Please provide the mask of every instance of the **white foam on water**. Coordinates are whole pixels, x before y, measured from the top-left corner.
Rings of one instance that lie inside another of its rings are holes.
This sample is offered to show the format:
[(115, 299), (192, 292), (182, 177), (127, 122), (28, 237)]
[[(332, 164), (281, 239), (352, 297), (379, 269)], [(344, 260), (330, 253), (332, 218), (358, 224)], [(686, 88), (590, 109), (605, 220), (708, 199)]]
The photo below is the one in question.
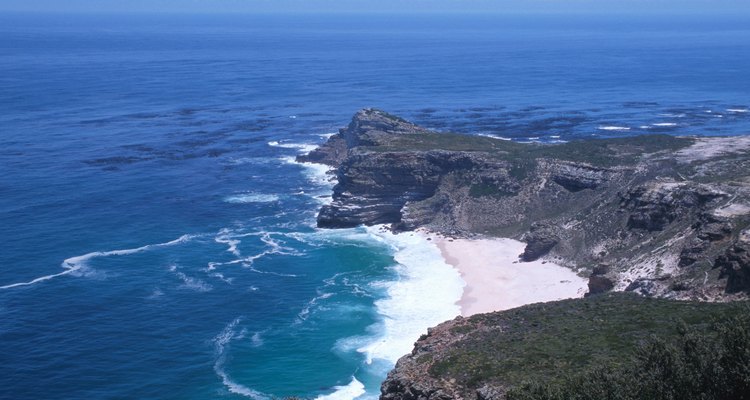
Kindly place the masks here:
[(486, 133), (477, 133), (478, 136), (481, 136), (499, 140), (507, 141), (511, 141), (513, 139)]
[(334, 392), (330, 394), (318, 396), (315, 400), (351, 400), (360, 397), (366, 393), (364, 384), (359, 381), (354, 377), (352, 377), (352, 381), (347, 385), (343, 386), (338, 386), (334, 387)]
[(213, 340), (215, 352), (215, 356), (214, 371), (228, 390), (233, 393), (257, 400), (270, 400), (270, 397), (260, 392), (243, 385), (232, 380), (230, 376), (225, 370), (228, 353), (230, 349), (231, 341), (244, 338), (245, 331), (236, 332), (237, 325), (242, 321), (242, 317), (237, 317), (222, 330)]
[(228, 228), (224, 228), (219, 231), (218, 235), (214, 238), (214, 242), (222, 244), (226, 244), (228, 247), (227, 251), (238, 257), (242, 256), (241, 255), (237, 247), (241, 242), (239, 239), (235, 239), (230, 236), (231, 232)]
[(324, 279), (325, 287), (340, 286), (346, 287), (349, 291), (349, 293), (362, 297), (372, 297), (371, 293), (360, 285), (360, 284), (352, 282), (346, 275), (346, 273), (338, 273), (330, 278)]
[(726, 111), (734, 113), (747, 113), (748, 111), (748, 109), (732, 108), (728, 108), (730, 109), (726, 109)]
[(254, 193), (242, 193), (225, 197), (224, 202), (235, 204), (260, 203), (267, 203), (279, 201), (281, 198), (277, 195), (272, 194)]
[(259, 165), (269, 164), (277, 162), (278, 158), (266, 157), (243, 157), (239, 158), (229, 158), (226, 162), (231, 165), (235, 165), (235, 166), (248, 164)]
[(251, 336), (251, 341), (252, 347), (257, 348), (263, 346), (264, 342), (263, 338), (262, 337), (262, 332), (256, 332)]
[(240, 258), (241, 254), (237, 247), (241, 242), (233, 233), (230, 229), (226, 228), (222, 228), (214, 239), (215, 243), (224, 244), (228, 246), (227, 251)]
[[(220, 267), (231, 265), (239, 265), (252, 271), (258, 273), (286, 277), (299, 277), (295, 274), (281, 273), (273, 271), (268, 271), (260, 270), (254, 267), (255, 261), (266, 256), (275, 254), (291, 256), (299, 256), (303, 254), (293, 248), (285, 246), (280, 240), (275, 239), (272, 235), (283, 235), (293, 237), (280, 232), (270, 232), (264, 231), (260, 232), (238, 233), (226, 228), (222, 228), (218, 233), (214, 241), (228, 246), (227, 251), (238, 257), (237, 259), (223, 262), (217, 262), (213, 261), (208, 263), (204, 271), (209, 272), (211, 276), (217, 277), (231, 284), (232, 280), (227, 278), (215, 271)], [(259, 237), (260, 241), (265, 245), (265, 249), (259, 253), (249, 256), (243, 256), (237, 247), (240, 242), (239, 238), (250, 236)]]
[(251, 271), (260, 274), (270, 275), (282, 277), (295, 277), (293, 278), (299, 277), (299, 275), (286, 273), (281, 273), (273, 271), (270, 271), (260, 270), (256, 268), (252, 267), (246, 267)]
[(235, 278), (229, 278), (225, 277), (222, 273), (216, 272), (212, 273), (210, 273), (209, 276), (220, 280), (230, 285), (233, 283), (234, 279)]
[(305, 162), (297, 163), (305, 168), (305, 174), (309, 181), (324, 187), (330, 190), (335, 184), (335, 175), (330, 173), (335, 169), (332, 167), (327, 165)]
[(302, 154), (308, 153), (317, 148), (318, 146), (317, 144), (303, 143), (299, 143), (287, 142), (283, 143), (278, 141), (271, 141), (267, 144), (272, 147), (286, 148), (289, 149), (297, 149), (301, 155)]
[(628, 131), (632, 128), (628, 127), (620, 126), (600, 126), (596, 129), (606, 131)]
[(75, 276), (83, 276), (87, 275), (88, 261), (94, 258), (100, 257), (129, 255), (146, 251), (156, 248), (171, 246), (187, 242), (198, 236), (196, 235), (187, 235), (187, 234), (169, 242), (146, 245), (138, 248), (107, 251), (98, 251), (89, 253), (79, 256), (72, 257), (64, 260), (61, 265), (64, 271), (56, 274), (45, 275), (27, 282), (22, 282), (1, 286), (0, 289), (9, 289), (24, 286), (29, 286), (61, 276), (71, 274)]
[[(346, 229), (317, 229), (311, 232), (301, 232), (289, 233), (288, 236), (312, 246), (317, 247), (323, 247), (333, 245), (339, 245), (343, 244), (364, 247), (370, 247), (375, 240), (371, 234), (363, 228), (348, 228)], [(383, 241), (377, 241), (379, 244)]]
[(182, 272), (178, 270), (178, 266), (174, 265), (169, 266), (169, 271), (173, 273), (184, 283), (179, 287), (192, 290), (199, 292), (207, 292), (213, 289), (213, 287), (200, 279), (191, 277)]
[(322, 204), (330, 204), (332, 201), (331, 191), (336, 182), (335, 176), (332, 172), (336, 169), (328, 165), (308, 162), (298, 162), (295, 157), (281, 157), (282, 161), (286, 163), (298, 165), (303, 167), (303, 172), (308, 181), (319, 187), (320, 190), (310, 193), (306, 193)]
[(311, 312), (313, 308), (317, 305), (319, 301), (327, 299), (333, 296), (333, 293), (319, 293), (319, 295), (315, 297), (306, 304), (303, 308), (298, 314), (296, 323), (301, 323), (307, 319)]
[(401, 356), (410, 352), (415, 341), (431, 327), (460, 315), (460, 308), (457, 303), (461, 298), (465, 284), (458, 271), (445, 262), (437, 245), (418, 234), (410, 232), (394, 234), (376, 226), (365, 229), (373, 239), (390, 246), (397, 264), (393, 267), (397, 275), (397, 280), (382, 283), (386, 289), (387, 297), (375, 302), (376, 310), (383, 320), (375, 329), (379, 332), (375, 337), (371, 337), (355, 350), (365, 355), (367, 365), (376, 360), (383, 360), (393, 366)]
[(150, 300), (157, 299), (163, 296), (164, 292), (157, 287), (151, 292), (153, 293), (146, 298)]
[[(464, 282), (458, 271), (445, 262), (437, 245), (419, 234), (411, 232), (393, 234), (383, 226), (375, 226), (333, 230), (319, 229), (313, 232), (294, 234), (294, 238), (313, 246), (321, 245), (332, 246), (342, 245), (369, 248), (378, 247), (391, 252), (396, 263), (392, 267), (395, 277), (371, 283), (364, 288), (350, 281), (346, 273), (338, 273), (324, 280), (325, 285), (319, 292), (319, 296), (310, 301), (298, 315), (297, 323), (305, 320), (315, 310), (323, 310), (321, 303), (329, 286), (345, 287), (364, 296), (374, 296), (379, 293), (374, 304), (381, 321), (368, 327), (366, 332), (361, 335), (342, 338), (335, 343), (334, 351), (341, 353), (358, 353), (364, 356), (365, 374), (384, 377), (400, 357), (410, 352), (415, 341), (431, 327), (460, 315), (460, 308), (457, 304), (463, 293)], [(378, 388), (361, 385), (353, 380), (349, 385), (339, 387), (327, 397), (320, 398), (362, 399), (377, 398)]]
[(678, 125), (677, 123), (671, 122), (662, 122), (660, 123), (656, 123), (652, 124), (652, 126), (657, 127), (673, 127)]
[(661, 117), (674, 118), (682, 118), (686, 116), (686, 114), (684, 113), (660, 113), (657, 115)]

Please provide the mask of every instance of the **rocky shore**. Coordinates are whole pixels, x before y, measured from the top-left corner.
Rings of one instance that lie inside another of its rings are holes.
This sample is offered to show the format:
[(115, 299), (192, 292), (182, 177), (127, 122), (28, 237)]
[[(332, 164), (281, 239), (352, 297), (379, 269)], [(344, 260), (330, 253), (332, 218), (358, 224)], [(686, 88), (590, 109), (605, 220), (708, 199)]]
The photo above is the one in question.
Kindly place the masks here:
[[(333, 165), (338, 182), (334, 189), (333, 202), (319, 210), (318, 227), (337, 228), (388, 223), (396, 232), (421, 228), (454, 238), (505, 237), (526, 242), (518, 260), (522, 263), (539, 260), (565, 266), (588, 279), (588, 296), (612, 291), (637, 293), (646, 297), (701, 301), (727, 301), (747, 298), (750, 288), (750, 137), (704, 138), (655, 135), (611, 139), (585, 140), (551, 145), (519, 143), (480, 136), (433, 132), (380, 110), (367, 109), (359, 111), (348, 125), (319, 148), (297, 160)], [(436, 329), (418, 342), (415, 352), (402, 358), (383, 386), (383, 399), (504, 398), (494, 386), (478, 387), (484, 380), (461, 382), (435, 371), (433, 361), (455, 350), (456, 332), (476, 333), (503, 327), (457, 321)]]
[(697, 138), (660, 135), (581, 141), (553, 145), (521, 144), (486, 137), (433, 132), (379, 110), (365, 109), (356, 114), (349, 125), (309, 155), (299, 157), (300, 161), (324, 163), (336, 167), (338, 182), (334, 189), (333, 203), (322, 208), (317, 219), (319, 227), (334, 228), (387, 223), (397, 230), (411, 230), (421, 227), (444, 234), (468, 237), (479, 235), (516, 238), (527, 243), (521, 259), (529, 262), (543, 257), (591, 277), (590, 293), (597, 293), (609, 290), (632, 291), (645, 295), (683, 299), (718, 300), (741, 297), (750, 287), (750, 137), (716, 138)]

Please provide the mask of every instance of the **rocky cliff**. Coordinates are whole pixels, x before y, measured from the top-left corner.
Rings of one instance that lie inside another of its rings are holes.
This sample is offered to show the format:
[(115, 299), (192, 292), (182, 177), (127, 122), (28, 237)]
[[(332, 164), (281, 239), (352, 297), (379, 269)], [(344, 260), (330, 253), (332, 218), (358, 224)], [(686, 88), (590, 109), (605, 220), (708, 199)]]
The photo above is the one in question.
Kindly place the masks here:
[(335, 167), (337, 180), (332, 203), (320, 209), (318, 226), (332, 228), (389, 223), (394, 230), (410, 230), (420, 227), (454, 236), (483, 235), (513, 237), (527, 242), (519, 261), (547, 258), (589, 276), (589, 295), (587, 299), (547, 303), (449, 321), (434, 328), (418, 340), (412, 353), (403, 357), (381, 387), (381, 400), (469, 399), (486, 400), (504, 399), (507, 389), (524, 381), (543, 381), (620, 358), (647, 334), (674, 335), (674, 318), (703, 326), (720, 312), (731, 314), (748, 303), (675, 302), (657, 298), (692, 300), (733, 300), (750, 295), (750, 137), (698, 138), (659, 135), (600, 140), (586, 140), (554, 145), (524, 144), (478, 136), (431, 132), (380, 110), (366, 109), (357, 113), (350, 124), (300, 161), (324, 163)]
[(580, 141), (554, 145), (524, 144), (480, 136), (433, 132), (379, 110), (365, 109), (356, 114), (350, 124), (300, 161), (323, 163), (337, 167), (333, 201), (319, 211), (318, 226), (332, 228), (389, 223), (395, 230), (410, 230), (421, 227), (449, 235), (487, 235), (519, 238), (528, 244), (520, 260), (527, 261), (545, 257), (589, 276), (591, 294), (611, 290), (637, 292), (644, 295), (684, 299), (717, 300), (744, 297), (750, 289), (749, 243), (750, 231), (750, 137), (698, 138), (659, 135)]

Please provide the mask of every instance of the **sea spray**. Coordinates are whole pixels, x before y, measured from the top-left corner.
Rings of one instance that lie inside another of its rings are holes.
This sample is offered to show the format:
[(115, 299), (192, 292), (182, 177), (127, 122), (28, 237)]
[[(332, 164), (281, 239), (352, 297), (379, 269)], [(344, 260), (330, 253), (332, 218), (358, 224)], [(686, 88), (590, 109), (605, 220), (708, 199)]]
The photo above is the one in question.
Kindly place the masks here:
[[(343, 338), (336, 343), (339, 352), (356, 352), (364, 355), (363, 375), (384, 377), (400, 357), (410, 352), (415, 341), (431, 327), (460, 315), (460, 308), (457, 303), (461, 298), (465, 284), (458, 271), (445, 262), (438, 247), (419, 233), (409, 232), (395, 234), (381, 226), (351, 229), (349, 240), (365, 240), (386, 246), (396, 262), (392, 265), (393, 276), (388, 280), (377, 281), (370, 284), (374, 292), (380, 291), (385, 296), (375, 301), (376, 311), (381, 320), (367, 329), (368, 335)], [(354, 393), (359, 383), (355, 376), (351, 384), (339, 387), (329, 398), (357, 398), (344, 396), (344, 393)], [(366, 397), (377, 397), (379, 386), (366, 386), (360, 394)]]
[(457, 270), (445, 262), (437, 246), (418, 233), (409, 232), (394, 234), (377, 226), (366, 229), (374, 238), (391, 246), (396, 264), (394, 268), (398, 278), (393, 282), (381, 283), (387, 287), (387, 297), (376, 302), (377, 311), (383, 318), (383, 335), (378, 339), (357, 349), (366, 354), (368, 363), (375, 359), (383, 359), (395, 364), (398, 358), (411, 351), (414, 342), (431, 327), (460, 315), (460, 308), (457, 303), (461, 298), (465, 284)]

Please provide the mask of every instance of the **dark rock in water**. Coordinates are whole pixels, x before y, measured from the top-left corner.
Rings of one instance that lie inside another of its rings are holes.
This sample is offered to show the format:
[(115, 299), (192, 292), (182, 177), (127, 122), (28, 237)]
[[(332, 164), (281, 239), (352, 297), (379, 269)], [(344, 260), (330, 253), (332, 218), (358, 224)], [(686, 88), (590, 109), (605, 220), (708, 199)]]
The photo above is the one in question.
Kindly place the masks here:
[(523, 239), (527, 244), (524, 251), (520, 256), (520, 259), (525, 262), (534, 261), (547, 254), (558, 242), (558, 240), (552, 228), (546, 225), (538, 223), (533, 224), (529, 233), (525, 235)]
[(614, 283), (611, 279), (604, 276), (592, 275), (589, 279), (588, 286), (589, 290), (586, 296), (598, 294), (610, 291), (614, 288)]

